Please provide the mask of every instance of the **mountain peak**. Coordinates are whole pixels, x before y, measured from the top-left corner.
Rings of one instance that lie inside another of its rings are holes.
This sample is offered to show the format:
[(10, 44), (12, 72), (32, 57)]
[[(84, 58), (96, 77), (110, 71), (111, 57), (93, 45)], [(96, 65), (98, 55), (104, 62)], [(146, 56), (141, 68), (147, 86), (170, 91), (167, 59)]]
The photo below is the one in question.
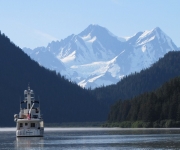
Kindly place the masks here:
[(154, 31), (159, 32), (163, 31), (159, 28), (161, 27), (156, 27), (152, 30)]
[(91, 24), (85, 29), (91, 29), (92, 30), (100, 28), (105, 28), (97, 24)]
[(90, 24), (88, 27), (92, 28), (101, 27), (100, 25), (96, 24)]
[(143, 32), (142, 33), (138, 38), (137, 41), (139, 46), (139, 42), (140, 44), (141, 42), (140, 46), (141, 45), (156, 39), (157, 40), (161, 40), (160, 44), (161, 43), (163, 43), (167, 42), (169, 44), (171, 40), (159, 27), (157, 27), (151, 30), (147, 30)]
[(80, 36), (84, 36), (89, 34), (94, 35), (94, 34), (107, 32), (109, 31), (105, 28), (96, 24), (90, 24), (86, 29), (79, 34)]

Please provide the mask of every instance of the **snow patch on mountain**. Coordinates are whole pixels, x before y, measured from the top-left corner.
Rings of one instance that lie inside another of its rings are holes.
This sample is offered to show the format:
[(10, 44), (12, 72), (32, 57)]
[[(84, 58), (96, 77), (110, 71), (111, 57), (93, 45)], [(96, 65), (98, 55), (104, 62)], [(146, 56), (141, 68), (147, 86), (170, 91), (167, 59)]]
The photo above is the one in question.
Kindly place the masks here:
[(64, 63), (68, 63), (70, 61), (74, 60), (76, 58), (75, 53), (76, 55), (76, 51), (74, 51), (67, 56), (61, 59), (60, 58), (62, 57), (58, 56), (56, 57), (59, 59)]

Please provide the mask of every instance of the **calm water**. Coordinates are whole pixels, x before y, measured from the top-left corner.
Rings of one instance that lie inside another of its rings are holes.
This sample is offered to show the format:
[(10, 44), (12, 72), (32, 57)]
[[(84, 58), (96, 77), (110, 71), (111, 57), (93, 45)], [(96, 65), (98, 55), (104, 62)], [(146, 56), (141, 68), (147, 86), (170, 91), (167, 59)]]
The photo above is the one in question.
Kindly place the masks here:
[(111, 129), (103, 128), (46, 128), (45, 131), (44, 137), (26, 137), (16, 138), (15, 133), (15, 128), (0, 128), (0, 149), (19, 149), (28, 150), (30, 149), (39, 150), (43, 149), (48, 150), (60, 149), (64, 150), (105, 150), (134, 149), (164, 149), (180, 149), (180, 129), (121, 129), (115, 128)]

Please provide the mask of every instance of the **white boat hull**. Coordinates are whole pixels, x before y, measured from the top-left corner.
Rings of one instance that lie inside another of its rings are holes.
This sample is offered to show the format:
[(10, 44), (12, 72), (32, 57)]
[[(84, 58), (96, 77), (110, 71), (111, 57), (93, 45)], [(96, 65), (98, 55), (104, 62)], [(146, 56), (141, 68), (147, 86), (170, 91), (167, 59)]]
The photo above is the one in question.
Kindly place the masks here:
[(17, 130), (16, 132), (16, 136), (19, 137), (43, 137), (44, 133), (44, 129), (42, 128), (40, 129), (25, 129)]

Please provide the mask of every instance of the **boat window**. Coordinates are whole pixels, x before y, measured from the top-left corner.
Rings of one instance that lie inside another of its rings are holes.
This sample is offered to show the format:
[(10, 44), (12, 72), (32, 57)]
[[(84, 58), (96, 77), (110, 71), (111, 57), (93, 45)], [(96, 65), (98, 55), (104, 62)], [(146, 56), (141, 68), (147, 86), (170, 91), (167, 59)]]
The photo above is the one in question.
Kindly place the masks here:
[(23, 127), (23, 123), (20, 123), (20, 127)]
[(31, 127), (35, 127), (35, 123), (31, 123)]
[(35, 109), (37, 114), (38, 112), (39, 114), (39, 109), (38, 108)]
[(25, 123), (25, 126), (29, 125), (27, 124), (29, 123)]
[(33, 118), (38, 118), (38, 115), (33, 115)]

